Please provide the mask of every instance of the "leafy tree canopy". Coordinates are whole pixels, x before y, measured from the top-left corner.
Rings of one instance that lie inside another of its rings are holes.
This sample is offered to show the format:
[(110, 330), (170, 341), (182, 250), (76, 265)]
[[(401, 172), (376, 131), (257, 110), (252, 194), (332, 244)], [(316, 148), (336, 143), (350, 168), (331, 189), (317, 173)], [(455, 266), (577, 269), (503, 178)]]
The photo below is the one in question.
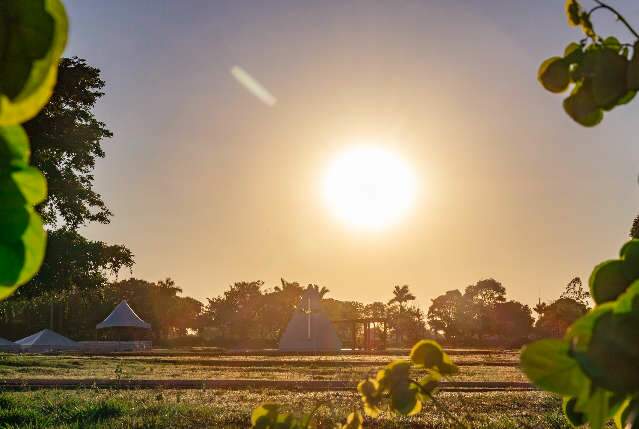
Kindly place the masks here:
[(32, 297), (45, 292), (54, 293), (73, 288), (81, 290), (94, 290), (106, 285), (110, 276), (116, 276), (122, 268), (133, 268), (133, 256), (130, 250), (120, 245), (109, 245), (103, 242), (88, 240), (75, 231), (64, 229), (49, 232), (46, 256), (40, 271), (29, 283), (27, 287), (18, 290), (15, 297)]
[(93, 188), (93, 170), (97, 159), (105, 156), (102, 146), (103, 139), (113, 136), (104, 123), (96, 119), (93, 110), (99, 98), (105, 94), (101, 91), (106, 86), (100, 75), (100, 70), (87, 64), (85, 60), (75, 57), (61, 59), (58, 70), (58, 80), (50, 101), (39, 114), (25, 124), (24, 127), (32, 143), (32, 163), (43, 172), (49, 183), (49, 198), (38, 208), (45, 222), (53, 227), (60, 224), (72, 229), (90, 222), (108, 223), (111, 214), (101, 197)]

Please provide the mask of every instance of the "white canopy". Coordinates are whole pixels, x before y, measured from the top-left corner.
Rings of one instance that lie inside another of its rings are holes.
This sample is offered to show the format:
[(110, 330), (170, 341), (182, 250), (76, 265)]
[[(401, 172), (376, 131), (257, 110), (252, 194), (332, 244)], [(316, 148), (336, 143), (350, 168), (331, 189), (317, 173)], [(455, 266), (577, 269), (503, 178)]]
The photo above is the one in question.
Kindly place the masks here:
[(16, 344), (15, 343), (0, 337), (0, 347), (9, 347), (16, 346)]
[(42, 346), (58, 348), (68, 348), (77, 347), (77, 343), (74, 341), (55, 332), (48, 329), (44, 329), (34, 334), (16, 341), (16, 344), (23, 346), (33, 346), (37, 347)]
[(101, 322), (96, 325), (96, 329), (100, 329), (118, 327), (131, 327), (148, 329), (152, 328), (150, 324), (142, 320), (133, 310), (128, 304), (126, 300), (122, 300), (110, 314)]

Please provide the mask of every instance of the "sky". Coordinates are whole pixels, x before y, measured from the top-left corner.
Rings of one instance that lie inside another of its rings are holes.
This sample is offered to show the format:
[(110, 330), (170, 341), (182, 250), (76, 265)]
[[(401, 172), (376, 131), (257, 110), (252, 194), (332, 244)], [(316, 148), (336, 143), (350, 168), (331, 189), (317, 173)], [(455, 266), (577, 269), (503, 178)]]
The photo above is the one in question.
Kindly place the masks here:
[[(635, 128), (639, 102), (612, 111), (596, 129), (581, 128), (563, 113), (560, 96), (549, 94), (536, 81), (536, 69), (545, 58), (562, 53), (565, 45), (582, 37), (578, 30), (567, 27), (562, 1), (456, 1), (402, 0), (304, 1), (282, 0), (256, 1), (69, 0), (70, 39), (65, 55), (81, 57), (100, 69), (108, 85), (95, 113), (115, 135), (103, 144), (107, 156), (96, 164), (95, 187), (115, 215), (109, 225), (88, 225), (83, 232), (92, 239), (127, 245), (136, 255), (132, 276), (153, 281), (171, 276), (187, 295), (200, 299), (217, 296), (236, 281), (264, 280), (266, 288), (279, 284), (279, 278), (329, 287), (331, 297), (366, 302), (389, 300), (394, 284), (408, 284), (424, 310), (437, 295), (493, 276), (507, 288), (508, 297), (528, 304), (555, 299), (575, 275), (586, 281), (595, 264), (616, 256), (638, 211), (639, 147)], [(356, 141), (376, 142), (401, 157), (414, 172), (419, 190), (411, 210), (395, 225), (373, 231), (355, 229), (335, 218), (322, 199), (320, 185), (329, 163)], [(274, 106), (267, 106), (239, 85), (229, 71), (237, 65), (258, 79), (278, 99)], [(601, 33), (625, 35), (612, 19), (601, 14), (595, 25)], [(630, 0), (613, 3), (639, 26), (639, 6)]]

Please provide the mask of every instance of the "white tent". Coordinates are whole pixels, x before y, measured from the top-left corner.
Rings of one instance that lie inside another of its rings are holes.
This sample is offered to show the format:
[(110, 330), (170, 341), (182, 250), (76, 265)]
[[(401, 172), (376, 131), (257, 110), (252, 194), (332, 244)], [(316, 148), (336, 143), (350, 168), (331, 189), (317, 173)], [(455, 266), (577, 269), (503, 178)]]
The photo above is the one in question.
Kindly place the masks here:
[(321, 297), (316, 289), (309, 287), (302, 295), (301, 300), (279, 342), (279, 351), (339, 351), (341, 348), (341, 343), (330, 321), (322, 311), (321, 302)]
[(151, 325), (140, 318), (128, 304), (126, 300), (122, 300), (108, 316), (101, 322), (96, 325), (96, 329), (100, 329), (120, 327), (132, 327), (137, 328), (150, 329)]
[(48, 329), (44, 329), (34, 334), (16, 341), (16, 344), (29, 351), (40, 351), (63, 350), (74, 349), (78, 348), (78, 344), (74, 341), (55, 332)]
[(0, 351), (4, 351), (17, 349), (19, 346), (15, 343), (0, 337)]

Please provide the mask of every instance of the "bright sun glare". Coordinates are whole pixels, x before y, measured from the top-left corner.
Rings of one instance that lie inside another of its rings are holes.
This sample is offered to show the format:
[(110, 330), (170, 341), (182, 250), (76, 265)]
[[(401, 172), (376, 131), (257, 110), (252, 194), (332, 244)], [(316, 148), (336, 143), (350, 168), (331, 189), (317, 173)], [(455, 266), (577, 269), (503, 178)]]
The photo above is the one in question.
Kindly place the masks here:
[(395, 224), (400, 221), (413, 204), (416, 196), (416, 180), (410, 167), (397, 155), (380, 147), (372, 146), (357, 146), (346, 150), (340, 154), (330, 163), (323, 182), (323, 194), (325, 202), (329, 208), (338, 218), (354, 227), (370, 229), (379, 229)]

